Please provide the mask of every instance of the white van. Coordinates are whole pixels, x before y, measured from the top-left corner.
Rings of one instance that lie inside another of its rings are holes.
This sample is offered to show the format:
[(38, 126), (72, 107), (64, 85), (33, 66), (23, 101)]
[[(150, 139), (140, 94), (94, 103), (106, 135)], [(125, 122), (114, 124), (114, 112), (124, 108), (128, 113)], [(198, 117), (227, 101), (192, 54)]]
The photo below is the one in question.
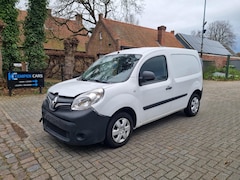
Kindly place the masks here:
[(197, 51), (193, 50), (174, 48), (156, 47), (158, 48), (138, 48), (119, 51), (104, 56), (91, 65), (80, 77), (59, 83), (51, 87), (48, 91), (47, 97), (42, 106), (42, 118), (44, 130), (65, 143), (76, 145), (87, 145), (105, 141), (110, 147), (119, 147), (127, 143), (133, 130), (143, 125), (159, 119), (183, 109), (187, 116), (195, 116), (199, 110), (203, 87), (202, 72), (202, 64)]

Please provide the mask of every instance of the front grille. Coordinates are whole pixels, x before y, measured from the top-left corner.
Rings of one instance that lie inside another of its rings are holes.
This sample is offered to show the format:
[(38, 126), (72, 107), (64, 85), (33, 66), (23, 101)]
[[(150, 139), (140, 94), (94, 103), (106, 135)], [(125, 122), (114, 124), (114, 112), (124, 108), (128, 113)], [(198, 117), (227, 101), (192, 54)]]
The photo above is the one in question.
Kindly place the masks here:
[(65, 138), (67, 138), (67, 132), (65, 130), (61, 129), (50, 122), (46, 120), (45, 119), (46, 127), (50, 129), (61, 136)]
[(51, 93), (48, 93), (47, 100), (48, 100), (49, 108), (50, 110), (54, 111), (58, 109), (64, 109), (69, 110), (71, 109), (71, 105), (73, 101), (74, 98), (69, 97), (59, 96), (56, 92), (55, 94)]

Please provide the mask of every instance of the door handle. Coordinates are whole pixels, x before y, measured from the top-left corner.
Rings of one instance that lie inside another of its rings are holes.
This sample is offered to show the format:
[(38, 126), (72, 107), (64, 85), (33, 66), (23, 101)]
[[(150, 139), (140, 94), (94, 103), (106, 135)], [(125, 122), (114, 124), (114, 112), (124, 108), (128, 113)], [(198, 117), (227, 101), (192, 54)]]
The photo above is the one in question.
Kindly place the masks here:
[(173, 88), (171, 86), (167, 86), (166, 90), (171, 90)]

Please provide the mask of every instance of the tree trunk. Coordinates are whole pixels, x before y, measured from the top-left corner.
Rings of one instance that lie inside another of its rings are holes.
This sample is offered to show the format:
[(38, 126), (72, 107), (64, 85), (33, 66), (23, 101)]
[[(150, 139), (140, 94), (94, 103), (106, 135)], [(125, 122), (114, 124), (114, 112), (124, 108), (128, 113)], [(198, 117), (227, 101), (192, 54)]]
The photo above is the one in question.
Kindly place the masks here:
[[(2, 47), (2, 31), (4, 27), (3, 23), (0, 19), (0, 47)], [(2, 51), (0, 48), (0, 78), (2, 75), (2, 62), (3, 64), (2, 59), (2, 55), (1, 51)]]
[(75, 63), (75, 52), (76, 52), (79, 41), (78, 40), (76, 37), (70, 37), (72, 38), (68, 38), (64, 40), (65, 59), (64, 70), (64, 80), (67, 80), (72, 78), (73, 76), (74, 67)]

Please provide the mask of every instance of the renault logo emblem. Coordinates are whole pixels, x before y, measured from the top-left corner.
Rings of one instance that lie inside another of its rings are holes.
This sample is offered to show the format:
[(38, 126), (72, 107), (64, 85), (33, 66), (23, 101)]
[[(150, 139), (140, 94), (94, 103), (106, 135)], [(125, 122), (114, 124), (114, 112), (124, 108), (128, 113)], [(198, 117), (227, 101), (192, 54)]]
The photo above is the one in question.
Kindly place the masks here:
[(51, 108), (54, 109), (55, 109), (55, 107), (57, 103), (58, 96), (56, 96), (51, 102)]

